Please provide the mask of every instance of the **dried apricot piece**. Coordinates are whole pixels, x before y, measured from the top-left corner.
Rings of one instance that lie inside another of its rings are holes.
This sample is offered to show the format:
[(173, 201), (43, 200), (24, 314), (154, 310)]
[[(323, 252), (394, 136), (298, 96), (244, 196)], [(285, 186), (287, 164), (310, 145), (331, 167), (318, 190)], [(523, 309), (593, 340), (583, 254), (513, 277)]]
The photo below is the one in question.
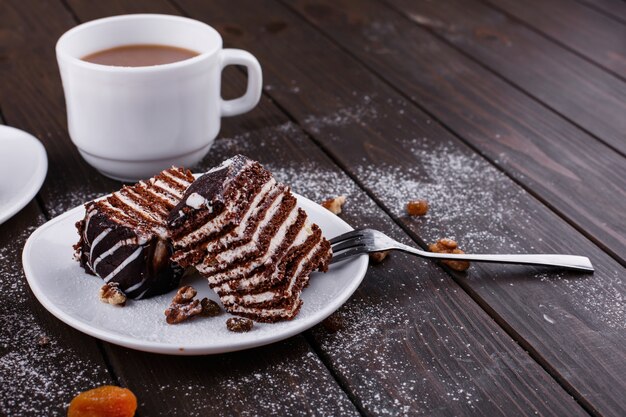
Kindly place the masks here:
[(134, 394), (128, 389), (115, 386), (106, 385), (83, 392), (74, 397), (71, 402), (68, 409), (67, 417), (130, 417), (134, 416), (137, 406), (137, 400)]

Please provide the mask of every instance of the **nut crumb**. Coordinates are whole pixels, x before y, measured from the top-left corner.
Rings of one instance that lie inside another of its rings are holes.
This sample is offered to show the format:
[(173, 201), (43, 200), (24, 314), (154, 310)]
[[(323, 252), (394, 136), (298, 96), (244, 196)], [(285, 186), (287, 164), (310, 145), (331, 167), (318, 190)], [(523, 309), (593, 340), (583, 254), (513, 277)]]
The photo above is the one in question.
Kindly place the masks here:
[[(169, 324), (175, 324), (180, 323), (199, 314), (203, 313), (204, 309), (201, 301), (194, 298), (198, 292), (193, 287), (189, 286), (185, 286), (180, 288), (179, 288), (170, 305), (165, 311), (166, 321)], [(202, 301), (207, 300), (208, 299), (203, 299)]]
[(182, 286), (177, 292), (172, 301), (172, 303), (181, 304), (186, 304), (192, 301), (197, 294), (197, 291), (193, 287), (189, 286)]
[(126, 305), (127, 298), (125, 294), (122, 290), (118, 288), (118, 283), (109, 282), (102, 286), (99, 292), (99, 297), (102, 302), (122, 307)]
[(341, 213), (342, 211), (342, 207), (345, 203), (347, 199), (345, 195), (340, 195), (340, 196), (326, 200), (321, 203), (322, 206), (327, 209), (333, 213), (337, 215)]
[(221, 310), (217, 302), (210, 300), (207, 298), (203, 298), (201, 301), (202, 311), (201, 315), (202, 314), (203, 316), (212, 317), (218, 316), (221, 312)]
[(409, 215), (414, 216), (423, 216), (428, 213), (429, 205), (426, 200), (412, 200), (407, 203), (406, 210)]
[(50, 343), (50, 339), (49, 337), (44, 335), (38, 338), (37, 345), (41, 347), (45, 347), (49, 345)]
[(388, 256), (390, 251), (386, 249), (386, 251), (373, 252), (369, 254), (370, 259), (375, 263), (380, 263)]
[(193, 300), (192, 302), (184, 304), (179, 304), (173, 303), (165, 310), (166, 320), (167, 324), (176, 324), (184, 321), (196, 315), (200, 314), (203, 310), (199, 300)]
[(234, 332), (247, 332), (251, 330), (253, 326), (253, 321), (247, 318), (239, 317), (231, 317), (226, 322), (227, 329)]
[[(429, 245), (429, 251), (437, 253), (465, 254), (465, 252), (459, 249), (456, 241), (447, 238), (443, 238), (434, 243)], [(470, 261), (452, 260), (441, 260), (442, 263), (445, 264), (452, 269), (458, 271), (464, 271), (468, 269), (470, 265)]]

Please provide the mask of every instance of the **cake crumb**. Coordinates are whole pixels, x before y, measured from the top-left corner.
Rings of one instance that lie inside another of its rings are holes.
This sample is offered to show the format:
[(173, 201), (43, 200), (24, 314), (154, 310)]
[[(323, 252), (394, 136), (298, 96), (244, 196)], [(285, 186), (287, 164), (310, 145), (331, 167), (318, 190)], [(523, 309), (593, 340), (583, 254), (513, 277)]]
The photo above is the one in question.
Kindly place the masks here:
[(207, 298), (203, 298), (201, 301), (202, 311), (201, 315), (202, 314), (203, 316), (212, 317), (218, 316), (221, 312), (221, 308), (219, 307), (218, 303), (214, 301)]
[(412, 200), (407, 203), (406, 208), (407, 213), (412, 216), (423, 216), (427, 214), (429, 207), (428, 200)]
[(37, 345), (41, 347), (45, 347), (49, 345), (50, 345), (50, 339), (48, 336), (42, 335), (44, 336), (40, 336), (37, 341)]
[[(443, 238), (434, 243), (429, 245), (429, 251), (437, 253), (464, 254), (465, 252), (457, 248), (457, 242), (451, 239)], [(454, 270), (459, 271), (465, 271), (469, 268), (470, 264), (468, 261), (454, 260), (441, 260), (441, 262), (449, 267)]]
[(329, 199), (322, 202), (321, 205), (333, 213), (337, 215), (342, 212), (342, 208), (348, 198), (344, 195), (341, 195), (334, 198)]
[(247, 318), (239, 317), (230, 317), (226, 322), (227, 329), (233, 332), (246, 332), (250, 331), (253, 327), (253, 321)]
[(105, 303), (122, 307), (126, 305), (127, 298), (125, 294), (122, 290), (118, 288), (119, 283), (109, 282), (100, 288), (99, 295), (100, 300)]
[(375, 263), (381, 263), (388, 256), (390, 251), (389, 250), (385, 251), (373, 252), (369, 254), (370, 259)]

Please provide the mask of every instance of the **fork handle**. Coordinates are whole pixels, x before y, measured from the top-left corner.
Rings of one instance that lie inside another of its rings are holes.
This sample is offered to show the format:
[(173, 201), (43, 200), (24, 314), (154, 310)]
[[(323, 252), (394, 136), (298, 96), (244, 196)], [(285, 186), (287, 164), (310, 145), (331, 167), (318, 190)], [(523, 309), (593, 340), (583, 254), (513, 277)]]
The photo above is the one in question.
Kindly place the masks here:
[(449, 260), (457, 260), (487, 262), (496, 263), (520, 264), (550, 266), (554, 266), (583, 271), (595, 271), (588, 257), (581, 256), (554, 254), (457, 254), (435, 253), (416, 249), (405, 245), (397, 249), (420, 256), (434, 259)]

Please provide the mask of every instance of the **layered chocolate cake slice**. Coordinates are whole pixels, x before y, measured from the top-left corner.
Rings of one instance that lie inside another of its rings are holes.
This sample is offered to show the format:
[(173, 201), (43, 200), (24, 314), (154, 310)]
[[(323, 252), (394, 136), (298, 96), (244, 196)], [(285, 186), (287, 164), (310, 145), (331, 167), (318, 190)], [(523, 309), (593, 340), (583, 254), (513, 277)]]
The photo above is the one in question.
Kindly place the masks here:
[(188, 188), (180, 202), (170, 213), (168, 226), (174, 247), (172, 260), (183, 267), (194, 266), (207, 280), (220, 297), (227, 311), (259, 321), (271, 322), (294, 318), (302, 304), (300, 293), (314, 270), (326, 270), (331, 256), (330, 244), (323, 236), (318, 226), (310, 223), (304, 210), (298, 208), (296, 199), (286, 185), (278, 183), (259, 163), (238, 154), (199, 178)]
[(139, 299), (167, 292), (178, 285), (183, 269), (171, 261), (172, 247), (169, 241), (166, 219), (174, 206), (178, 204), (185, 191), (195, 178), (189, 171), (178, 168), (171, 168), (146, 181), (142, 181), (132, 186), (126, 186), (106, 198), (86, 204), (86, 217), (76, 224), (81, 240), (75, 245), (76, 257), (87, 272), (98, 276), (108, 283), (117, 283), (119, 288), (130, 298)]

